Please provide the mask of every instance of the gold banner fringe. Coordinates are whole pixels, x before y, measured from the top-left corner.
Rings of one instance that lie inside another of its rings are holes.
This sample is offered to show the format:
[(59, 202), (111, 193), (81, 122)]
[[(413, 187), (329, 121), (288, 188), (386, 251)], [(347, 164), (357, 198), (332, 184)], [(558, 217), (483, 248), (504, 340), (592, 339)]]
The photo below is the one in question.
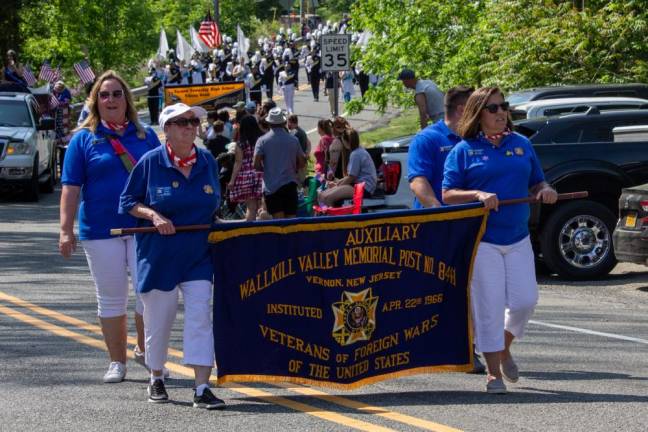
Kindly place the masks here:
[(456, 372), (470, 372), (473, 367), (472, 363), (463, 365), (451, 365), (429, 366), (409, 369), (370, 377), (348, 384), (325, 381), (293, 376), (259, 375), (229, 375), (219, 376), (217, 380), (218, 385), (234, 382), (238, 383), (243, 382), (264, 382), (268, 383), (277, 382), (288, 382), (297, 384), (317, 386), (322, 387), (343, 390), (353, 390), (364, 386), (391, 379), (427, 373)]

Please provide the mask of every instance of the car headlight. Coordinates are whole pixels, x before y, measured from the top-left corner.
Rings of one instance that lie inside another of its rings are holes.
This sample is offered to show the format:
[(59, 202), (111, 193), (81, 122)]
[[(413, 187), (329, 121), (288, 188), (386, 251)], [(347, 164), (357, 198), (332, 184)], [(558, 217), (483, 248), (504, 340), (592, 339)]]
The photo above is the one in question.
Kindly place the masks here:
[(7, 155), (11, 155), (13, 154), (18, 155), (29, 154), (31, 151), (31, 147), (27, 142), (23, 141), (10, 141), (8, 144)]

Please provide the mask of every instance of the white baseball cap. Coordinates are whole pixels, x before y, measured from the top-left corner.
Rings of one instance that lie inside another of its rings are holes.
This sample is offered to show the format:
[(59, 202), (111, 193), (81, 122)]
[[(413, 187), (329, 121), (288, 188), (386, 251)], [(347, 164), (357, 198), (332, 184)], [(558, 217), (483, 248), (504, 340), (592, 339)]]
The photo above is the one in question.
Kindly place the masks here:
[(207, 116), (207, 111), (199, 106), (189, 106), (183, 103), (176, 103), (176, 104), (165, 107), (162, 111), (159, 117), (159, 125), (163, 129), (167, 121), (183, 114), (189, 111), (193, 112), (198, 118)]

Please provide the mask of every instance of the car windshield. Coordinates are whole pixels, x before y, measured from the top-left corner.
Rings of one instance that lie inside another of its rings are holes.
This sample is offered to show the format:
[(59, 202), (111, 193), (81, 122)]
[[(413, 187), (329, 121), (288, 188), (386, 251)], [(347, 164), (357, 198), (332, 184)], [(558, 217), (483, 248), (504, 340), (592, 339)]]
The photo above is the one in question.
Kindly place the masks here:
[(536, 95), (536, 92), (529, 91), (525, 92), (519, 92), (510, 94), (506, 99), (509, 103), (509, 104), (513, 106), (521, 104), (530, 101), (533, 96)]
[(11, 127), (29, 127), (33, 125), (28, 111), (27, 104), (23, 101), (2, 100), (0, 103), (0, 126)]

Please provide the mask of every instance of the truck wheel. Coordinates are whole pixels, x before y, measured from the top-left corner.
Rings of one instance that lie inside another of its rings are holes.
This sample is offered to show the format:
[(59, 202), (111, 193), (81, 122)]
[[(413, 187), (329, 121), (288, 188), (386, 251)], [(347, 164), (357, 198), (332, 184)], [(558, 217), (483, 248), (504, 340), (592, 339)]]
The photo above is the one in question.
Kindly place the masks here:
[(616, 217), (608, 208), (594, 201), (576, 201), (562, 205), (548, 218), (540, 235), (540, 245), (544, 260), (549, 269), (566, 279), (581, 280), (593, 279), (608, 274), (617, 263), (613, 250), (612, 233), (616, 224)]
[(25, 200), (32, 202), (37, 202), (39, 199), (39, 188), (40, 190), (38, 170), (39, 165), (38, 156), (36, 156), (34, 162), (31, 179), (27, 182), (25, 193)]
[(48, 180), (44, 183), (40, 184), (40, 188), (41, 192), (48, 193), (53, 193), (55, 185), (57, 181), (57, 172), (55, 155), (53, 155), (48, 168)]

